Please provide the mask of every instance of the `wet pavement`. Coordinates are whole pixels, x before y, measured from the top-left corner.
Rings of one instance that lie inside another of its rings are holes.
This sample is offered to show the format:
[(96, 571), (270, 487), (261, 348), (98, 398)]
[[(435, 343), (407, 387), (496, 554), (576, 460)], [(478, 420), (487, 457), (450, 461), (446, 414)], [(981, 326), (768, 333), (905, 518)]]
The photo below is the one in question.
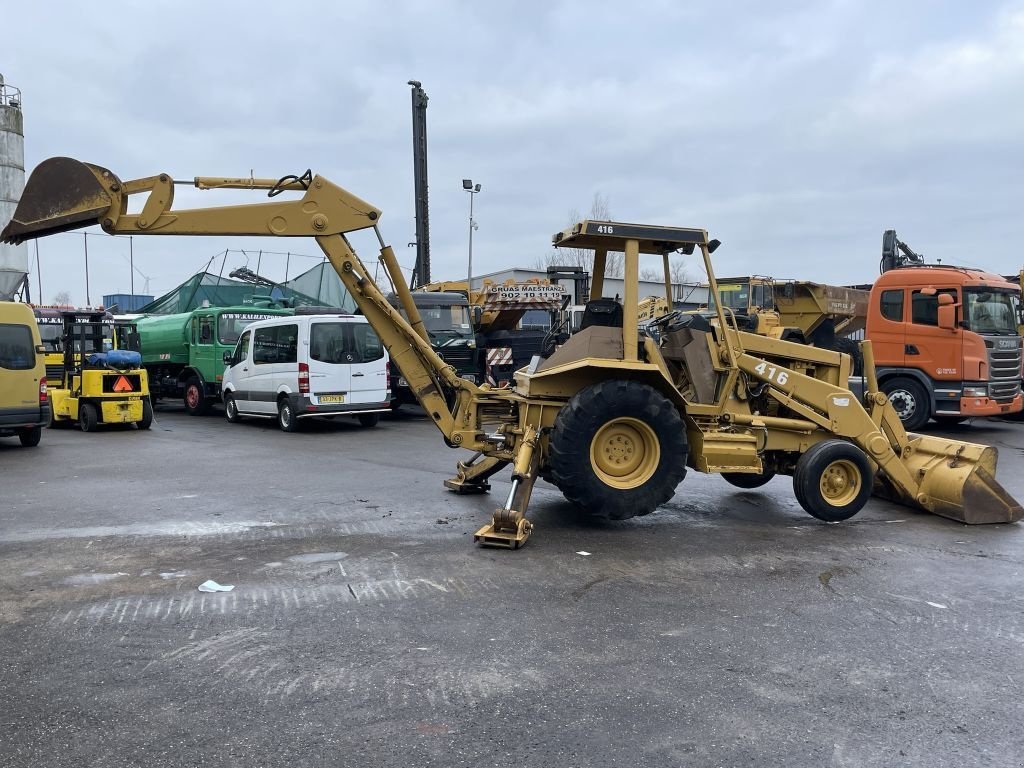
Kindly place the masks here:
[[(635, 766), (906, 766), (1024, 765), (1024, 601), (1018, 587), (1024, 567), (1024, 525), (969, 527), (876, 500), (847, 524), (825, 525), (801, 512), (784, 477), (752, 493), (690, 471), (672, 502), (648, 517), (598, 525), (577, 514), (552, 487), (539, 483), (532, 506), (535, 536), (518, 552), (476, 548), (471, 536), (508, 492), (507, 476), (499, 476), (490, 497), (457, 497), (441, 487), (461, 453), (446, 449), (433, 425), (413, 410), (366, 430), (345, 422), (322, 422), (299, 434), (281, 434), (270, 421), (229, 425), (220, 416), (197, 418), (161, 408), (152, 432), (48, 430), (38, 450), (0, 440), (0, 765), (7, 766)], [(955, 435), (1000, 447), (999, 478), (1016, 497), (1024, 499), (1024, 424), (993, 421), (963, 426)], [(235, 590), (202, 594), (196, 587), (210, 578)]]

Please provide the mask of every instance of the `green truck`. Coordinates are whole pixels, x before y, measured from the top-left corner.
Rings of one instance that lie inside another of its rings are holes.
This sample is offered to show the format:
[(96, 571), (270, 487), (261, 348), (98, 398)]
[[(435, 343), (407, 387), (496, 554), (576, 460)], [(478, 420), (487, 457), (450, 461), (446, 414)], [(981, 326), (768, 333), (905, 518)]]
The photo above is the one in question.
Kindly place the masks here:
[(242, 331), (250, 323), (268, 318), (295, 314), (295, 310), (247, 306), (205, 307), (185, 313), (144, 317), (135, 321), (142, 362), (148, 373), (152, 398), (182, 398), (187, 412), (192, 415), (201, 415), (209, 410), (212, 404), (220, 402), (225, 352), (232, 352)]

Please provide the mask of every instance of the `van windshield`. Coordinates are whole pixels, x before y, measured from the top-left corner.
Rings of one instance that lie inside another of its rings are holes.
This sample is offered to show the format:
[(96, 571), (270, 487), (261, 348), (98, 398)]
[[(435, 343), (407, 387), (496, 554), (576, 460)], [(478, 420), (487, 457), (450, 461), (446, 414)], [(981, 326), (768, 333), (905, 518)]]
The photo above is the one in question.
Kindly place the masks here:
[(383, 344), (368, 323), (319, 322), (312, 325), (310, 336), (310, 359), (329, 364), (357, 364), (373, 362), (381, 359), (384, 355)]

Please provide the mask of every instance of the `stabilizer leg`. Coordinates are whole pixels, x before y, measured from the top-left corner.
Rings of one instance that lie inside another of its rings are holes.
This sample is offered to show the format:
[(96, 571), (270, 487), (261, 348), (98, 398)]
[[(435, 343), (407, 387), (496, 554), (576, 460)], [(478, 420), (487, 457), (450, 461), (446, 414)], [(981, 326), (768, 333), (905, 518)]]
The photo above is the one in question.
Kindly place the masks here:
[(491, 476), (504, 468), (510, 462), (492, 457), (489, 457), (479, 460), (482, 454), (478, 452), (467, 461), (457, 463), (457, 476), (444, 481), (445, 487), (459, 494), (473, 494), (486, 493), (490, 491), (490, 485), (487, 481)]
[(480, 528), (474, 535), (474, 541), (483, 546), (517, 549), (523, 545), (532, 533), (533, 525), (525, 515), (537, 476), (540, 460), (540, 453), (537, 449), (539, 433), (532, 427), (527, 427), (526, 433), (517, 451), (512, 480), (512, 486), (504, 507), (495, 511), (491, 523)]

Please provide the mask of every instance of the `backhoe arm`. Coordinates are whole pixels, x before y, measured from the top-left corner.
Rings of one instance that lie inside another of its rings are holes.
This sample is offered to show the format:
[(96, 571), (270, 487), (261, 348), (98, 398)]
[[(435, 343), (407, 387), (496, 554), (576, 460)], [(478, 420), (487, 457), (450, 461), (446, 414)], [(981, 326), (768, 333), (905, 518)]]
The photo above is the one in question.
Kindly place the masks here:
[[(165, 174), (124, 182), (106, 168), (61, 157), (46, 160), (33, 171), (13, 218), (0, 235), (0, 241), (16, 243), (98, 223), (108, 234), (314, 237), (428, 413), (451, 445), (476, 442), (467, 418), (454, 415), (470, 408), (478, 389), (460, 376), (433, 351), (391, 247), (384, 244), (376, 224), (381, 214), (378, 209), (319, 175), (290, 176), (279, 180), (198, 177), (188, 183), (202, 189), (229, 188), (268, 190), (272, 199), (281, 191), (303, 191), (302, 198), (252, 204), (181, 210), (173, 210), (174, 184), (181, 184)], [(373, 228), (380, 243), (380, 258), (409, 319), (390, 305), (345, 237), (346, 233)], [(139, 214), (128, 213), (128, 196), (148, 193)]]

